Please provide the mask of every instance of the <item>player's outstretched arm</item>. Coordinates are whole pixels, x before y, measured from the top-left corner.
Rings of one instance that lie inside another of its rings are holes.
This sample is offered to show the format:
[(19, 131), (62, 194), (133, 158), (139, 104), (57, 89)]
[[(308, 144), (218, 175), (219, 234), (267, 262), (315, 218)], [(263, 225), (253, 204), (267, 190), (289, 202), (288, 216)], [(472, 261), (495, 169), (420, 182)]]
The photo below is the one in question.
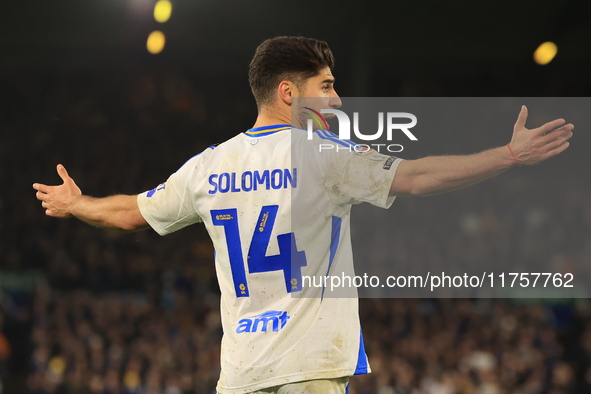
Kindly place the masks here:
[(68, 174), (64, 166), (59, 164), (56, 169), (64, 184), (56, 186), (49, 186), (37, 183), (32, 186), (37, 191), (36, 196), (42, 203), (42, 207), (46, 209), (46, 215), (59, 218), (66, 218), (74, 216), (92, 225), (103, 228), (124, 231), (134, 231), (149, 228), (148, 224), (140, 213), (137, 202), (137, 196), (119, 195), (102, 198), (95, 198), (82, 195), (81, 191), (74, 181)]
[(406, 160), (400, 163), (391, 187), (390, 196), (430, 195), (443, 193), (467, 186), (501, 173), (516, 165), (535, 165), (566, 150), (570, 144), (566, 141), (572, 137), (574, 126), (570, 124), (565, 124), (565, 119), (559, 119), (549, 122), (538, 128), (529, 130), (525, 126), (527, 115), (527, 108), (523, 105), (514, 128), (513, 136), (509, 145), (466, 156), (441, 156), (427, 157), (415, 160)]

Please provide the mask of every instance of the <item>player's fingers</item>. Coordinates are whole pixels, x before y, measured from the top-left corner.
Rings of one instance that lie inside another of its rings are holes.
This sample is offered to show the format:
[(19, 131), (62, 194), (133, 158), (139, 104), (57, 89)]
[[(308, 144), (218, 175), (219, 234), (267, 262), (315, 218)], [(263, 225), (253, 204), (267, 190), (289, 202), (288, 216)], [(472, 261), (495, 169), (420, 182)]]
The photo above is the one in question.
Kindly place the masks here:
[(569, 131), (568, 132), (561, 135), (561, 136), (550, 141), (546, 144), (546, 148), (548, 152), (558, 147), (564, 143), (571, 138), (573, 134), (571, 133), (573, 132)]
[(34, 189), (44, 193), (48, 193), (50, 192), (52, 187), (42, 184), (36, 183), (32, 185)]
[(46, 209), (45, 214), (48, 216), (55, 216), (55, 212), (49, 209)]
[(565, 141), (555, 148), (546, 153), (546, 158), (548, 158), (559, 154), (565, 150), (569, 147), (569, 142)]
[(525, 128), (525, 124), (527, 119), (528, 113), (527, 107), (524, 105), (522, 105), (521, 110), (518, 116), (518, 118), (515, 124), (514, 129), (517, 130)]
[(44, 193), (38, 191), (36, 194), (36, 198), (41, 201), (45, 201), (47, 197), (47, 195), (48, 194)]
[(63, 165), (59, 164), (57, 166), (57, 170), (58, 174), (63, 181), (65, 182), (70, 179), (71, 179), (69, 176), (67, 171)]
[(47, 209), (49, 206), (49, 205), (46, 201), (42, 201), (42, 207)]
[(558, 132), (569, 131), (573, 130), (574, 129), (574, 125), (572, 123), (568, 123), (563, 125), (562, 126), (550, 131), (547, 133), (545, 134), (550, 134)]
[(550, 152), (557, 148), (566, 142), (570, 137), (571, 136), (567, 136), (560, 138), (551, 142), (546, 145), (546, 152)]
[(536, 129), (536, 134), (545, 134), (560, 126), (564, 125), (565, 121), (564, 119), (560, 118), (547, 123)]
[(554, 141), (558, 139), (564, 138), (568, 137), (569, 138), (573, 135), (572, 131), (575, 127), (571, 124), (568, 124), (552, 131), (546, 134), (546, 135), (542, 137), (543, 139), (546, 143)]

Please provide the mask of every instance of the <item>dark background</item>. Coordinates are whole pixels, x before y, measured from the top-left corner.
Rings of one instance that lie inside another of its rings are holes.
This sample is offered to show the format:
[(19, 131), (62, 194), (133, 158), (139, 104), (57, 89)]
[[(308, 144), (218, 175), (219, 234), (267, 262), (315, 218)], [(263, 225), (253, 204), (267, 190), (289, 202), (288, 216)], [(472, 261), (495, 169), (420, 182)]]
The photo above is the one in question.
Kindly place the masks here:
[[(473, 1), (369, 2), (173, 1), (172, 19), (160, 25), (152, 17), (154, 1), (134, 0), (12, 2), (2, 5), (0, 32), (0, 258), (0, 380), (3, 393), (212, 393), (219, 371), (219, 301), (211, 245), (203, 228), (197, 225), (161, 239), (151, 231), (126, 235), (99, 230), (74, 220), (63, 221), (46, 218), (31, 186), (34, 182), (59, 183), (54, 165), (62, 162), (84, 192), (91, 195), (133, 194), (155, 187), (193, 155), (252, 126), (257, 114), (247, 81), (248, 65), (258, 43), (276, 35), (304, 35), (328, 41), (336, 58), (336, 91), (343, 96), (585, 97), (591, 87), (590, 1)], [(361, 317), (373, 374), (352, 379), (352, 393), (515, 392), (549, 394), (588, 392), (591, 385), (591, 313), (588, 300), (361, 300)], [(447, 258), (469, 261), (495, 256), (518, 263), (521, 258), (557, 261), (557, 266), (584, 265), (591, 255), (591, 212), (586, 139), (575, 136), (566, 154), (534, 169), (520, 168), (471, 188), (439, 197), (399, 200), (388, 214), (398, 230), (380, 241), (391, 244), (393, 257), (408, 261)], [(484, 148), (472, 130), (460, 130), (439, 146), (439, 153), (470, 153)], [(545, 67), (533, 63), (532, 54), (540, 43), (550, 40), (558, 45), (557, 57)], [(167, 35), (164, 52), (150, 56), (145, 45), (148, 34), (157, 28)], [(441, 243), (442, 233), (455, 235), (451, 243)]]

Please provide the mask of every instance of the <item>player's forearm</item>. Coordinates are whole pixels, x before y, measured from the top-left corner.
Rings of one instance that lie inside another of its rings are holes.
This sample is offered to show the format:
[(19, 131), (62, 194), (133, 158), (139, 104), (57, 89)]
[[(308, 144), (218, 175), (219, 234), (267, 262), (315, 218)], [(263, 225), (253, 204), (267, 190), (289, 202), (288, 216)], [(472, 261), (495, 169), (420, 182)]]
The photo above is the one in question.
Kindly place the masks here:
[(97, 198), (81, 195), (75, 197), (72, 202), (69, 211), (70, 214), (85, 222), (95, 226), (107, 229), (123, 231), (134, 231), (143, 229), (149, 227), (142, 218), (137, 205), (137, 196), (122, 195), (118, 195), (102, 198)]
[(415, 195), (433, 195), (447, 192), (468, 186), (501, 173), (517, 164), (506, 146), (466, 156), (442, 156), (430, 157), (409, 161), (411, 177), (413, 178), (410, 194)]

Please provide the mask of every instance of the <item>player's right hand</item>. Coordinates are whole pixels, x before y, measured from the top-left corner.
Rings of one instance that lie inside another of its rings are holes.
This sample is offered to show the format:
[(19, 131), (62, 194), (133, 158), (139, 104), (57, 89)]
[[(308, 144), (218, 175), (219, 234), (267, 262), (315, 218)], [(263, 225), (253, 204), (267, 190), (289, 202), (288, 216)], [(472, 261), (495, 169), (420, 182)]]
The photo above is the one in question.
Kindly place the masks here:
[(59, 218), (66, 218), (72, 216), (71, 209), (76, 197), (82, 194), (80, 189), (68, 174), (64, 166), (58, 163), (57, 168), (58, 174), (63, 181), (63, 185), (53, 186), (49, 186), (37, 183), (33, 184), (33, 188), (37, 191), (36, 196), (38, 200), (42, 201), (42, 207), (46, 209), (46, 215)]
[(565, 119), (557, 119), (534, 129), (527, 129), (525, 125), (527, 118), (528, 112), (526, 107), (523, 105), (514, 128), (514, 132), (510, 145), (511, 149), (519, 163), (527, 165), (533, 165), (541, 162), (564, 151), (569, 145), (568, 140), (572, 137), (574, 126), (571, 124), (565, 124)]

